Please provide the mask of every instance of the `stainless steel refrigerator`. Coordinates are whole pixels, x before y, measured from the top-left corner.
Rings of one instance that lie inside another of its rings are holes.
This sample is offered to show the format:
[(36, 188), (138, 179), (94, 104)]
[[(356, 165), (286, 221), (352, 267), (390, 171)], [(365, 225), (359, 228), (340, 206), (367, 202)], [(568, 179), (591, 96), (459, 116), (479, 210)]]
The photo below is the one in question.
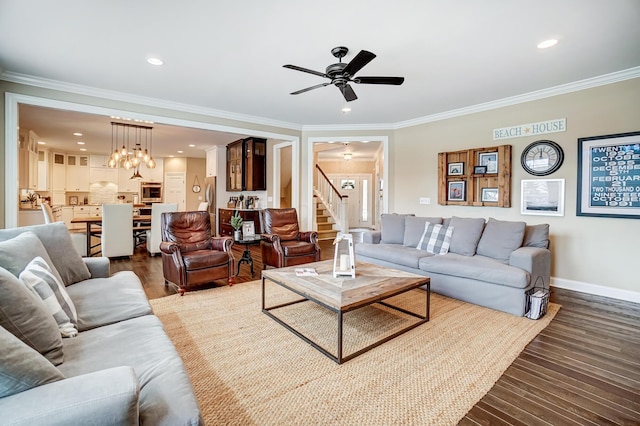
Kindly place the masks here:
[(218, 230), (216, 219), (217, 215), (216, 192), (216, 177), (206, 177), (204, 183), (204, 189), (205, 200), (208, 204), (208, 211), (211, 218), (212, 234), (217, 236), (217, 228)]

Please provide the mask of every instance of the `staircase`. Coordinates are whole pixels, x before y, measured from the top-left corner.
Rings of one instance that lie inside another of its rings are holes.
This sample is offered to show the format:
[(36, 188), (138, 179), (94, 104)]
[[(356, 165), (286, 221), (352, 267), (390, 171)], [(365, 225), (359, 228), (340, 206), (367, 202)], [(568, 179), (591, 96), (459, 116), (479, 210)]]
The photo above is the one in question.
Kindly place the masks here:
[(319, 240), (332, 240), (337, 236), (338, 230), (334, 228), (334, 223), (333, 219), (328, 211), (324, 207), (322, 201), (318, 198), (314, 196), (314, 200), (316, 205), (316, 221), (318, 236)]

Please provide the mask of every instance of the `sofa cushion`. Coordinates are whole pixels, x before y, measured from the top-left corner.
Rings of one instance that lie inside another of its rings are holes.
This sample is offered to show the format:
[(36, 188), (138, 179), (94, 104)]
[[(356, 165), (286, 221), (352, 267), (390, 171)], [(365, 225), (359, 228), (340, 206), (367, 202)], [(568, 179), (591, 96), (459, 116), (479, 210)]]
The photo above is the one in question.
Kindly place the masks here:
[(522, 245), (526, 223), (524, 222), (503, 221), (489, 218), (481, 237), (477, 247), (477, 254), (493, 258), (504, 261), (508, 261), (510, 254)]
[(403, 244), (405, 228), (405, 219), (407, 215), (393, 213), (395, 214), (381, 214), (381, 243), (392, 244)]
[(0, 241), (0, 266), (10, 271), (16, 278), (35, 257), (41, 257), (48, 264), (54, 275), (57, 279), (61, 279), (44, 246), (38, 237), (29, 230), (18, 235), (14, 238), (3, 241)]
[(403, 245), (416, 248), (425, 230), (425, 223), (428, 222), (434, 224), (442, 224), (442, 218), (438, 217), (424, 217), (406, 216), (405, 223)]
[(355, 245), (356, 254), (371, 258), (393, 263), (407, 267), (418, 269), (418, 263), (420, 259), (426, 256), (434, 256), (426, 251), (418, 250), (415, 248), (407, 247), (397, 244), (378, 244), (360, 243)]
[(149, 303), (139, 278), (131, 271), (120, 271), (107, 278), (92, 278), (65, 288), (77, 309), (78, 319), (78, 329), (82, 331), (141, 316), (152, 314), (152, 309)]
[(419, 268), (425, 272), (466, 278), (495, 284), (524, 289), (529, 285), (530, 275), (527, 271), (519, 268), (510, 266), (494, 259), (478, 255), (472, 256), (465, 256), (449, 252), (444, 255), (421, 258), (419, 262)]
[(61, 335), (55, 320), (47, 311), (42, 301), (29, 290), (10, 272), (4, 268), (0, 268), (0, 325), (15, 336), (44, 356), (55, 366), (63, 362), (63, 348)]
[[(72, 302), (64, 289), (64, 285), (58, 280), (54, 276), (45, 261), (40, 257), (35, 257), (20, 274), (19, 279), (37, 296), (43, 301), (46, 308), (56, 321), (63, 337), (73, 337), (77, 335), (77, 330), (74, 324), (77, 320), (76, 312)], [(71, 321), (71, 315), (74, 319), (74, 322)]]
[(472, 256), (476, 253), (476, 249), (484, 227), (485, 221), (483, 218), (462, 218), (453, 216), (450, 220), (447, 225), (453, 226), (454, 230), (451, 240), (449, 251), (466, 256)]
[(49, 264), (55, 267), (54, 274), (58, 275), (66, 286), (90, 278), (90, 274), (88, 269), (81, 257), (76, 251), (67, 227), (63, 222), (49, 223), (51, 224), (38, 225), (7, 229), (0, 229), (0, 241), (11, 239), (27, 231), (33, 232), (41, 241), (46, 250), (51, 261)]
[(67, 377), (72, 377), (109, 368), (120, 366), (131, 366), (139, 379), (140, 389), (139, 405), (141, 425), (175, 424), (190, 425), (201, 424), (199, 407), (194, 395), (192, 386), (183, 364), (173, 344), (166, 334), (162, 324), (156, 316), (148, 315), (81, 332), (75, 339), (65, 339), (65, 363), (58, 368)]
[(528, 247), (549, 248), (549, 224), (539, 224), (537, 225), (527, 225), (525, 228), (524, 237), (522, 247)]
[(0, 327), (0, 368), (0, 398), (16, 394), (41, 385), (63, 379), (65, 377), (46, 358), (20, 340), (10, 332)]
[(452, 234), (454, 230), (452, 226), (445, 227), (439, 224), (434, 224), (427, 222), (422, 236), (417, 246), (417, 250), (424, 250), (429, 253), (439, 255), (446, 254), (449, 249)]

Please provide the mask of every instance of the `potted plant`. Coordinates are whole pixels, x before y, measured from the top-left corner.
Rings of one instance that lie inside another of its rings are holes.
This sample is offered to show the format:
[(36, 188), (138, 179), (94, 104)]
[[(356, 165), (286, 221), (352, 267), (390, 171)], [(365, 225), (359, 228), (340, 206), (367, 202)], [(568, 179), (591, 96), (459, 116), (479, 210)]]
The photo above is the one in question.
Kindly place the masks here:
[(28, 192), (27, 197), (27, 202), (28, 200), (31, 204), (31, 207), (34, 208), (37, 201), (38, 196), (36, 193), (32, 192)]
[(234, 215), (231, 217), (230, 222), (231, 225), (234, 229), (234, 240), (241, 240), (242, 238), (242, 233), (241, 229), (243, 224), (243, 218), (239, 216), (239, 215), (238, 211), (235, 211)]

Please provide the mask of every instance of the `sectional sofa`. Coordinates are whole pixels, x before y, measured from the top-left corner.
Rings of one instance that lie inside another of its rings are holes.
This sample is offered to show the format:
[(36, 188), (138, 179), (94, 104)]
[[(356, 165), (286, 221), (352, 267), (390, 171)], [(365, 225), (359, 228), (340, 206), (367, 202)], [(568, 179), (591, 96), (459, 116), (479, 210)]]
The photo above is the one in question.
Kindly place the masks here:
[(431, 277), (431, 290), (450, 297), (520, 316), (526, 313), (527, 294), (535, 287), (548, 289), (550, 281), (551, 255), (549, 248), (549, 224), (528, 225), (524, 222), (504, 221), (494, 219), (450, 217), (416, 217), (411, 215), (387, 214), (381, 216), (381, 230), (365, 232), (362, 237), (363, 241), (355, 245), (356, 258), (360, 261), (369, 262)]
[(0, 230), (0, 403), (1, 423), (5, 425), (200, 425), (202, 421), (200, 410), (183, 363), (159, 320), (153, 313), (138, 277), (132, 271), (123, 271), (110, 275), (109, 258), (82, 258), (77, 254), (64, 223), (58, 223)]

